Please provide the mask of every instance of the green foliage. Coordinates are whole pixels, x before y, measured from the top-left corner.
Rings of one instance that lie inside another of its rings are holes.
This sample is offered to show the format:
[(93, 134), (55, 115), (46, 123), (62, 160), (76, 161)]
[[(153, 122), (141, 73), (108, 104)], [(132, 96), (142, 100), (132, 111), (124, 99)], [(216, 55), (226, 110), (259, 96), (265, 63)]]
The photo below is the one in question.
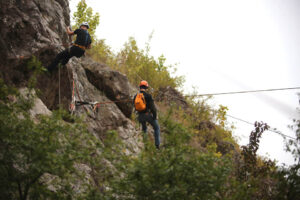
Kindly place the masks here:
[[(83, 177), (81, 171), (76, 168), (74, 164), (88, 162), (90, 158), (89, 155), (96, 150), (95, 138), (89, 134), (81, 122), (75, 119), (76, 123), (70, 124), (63, 121), (63, 118), (68, 114), (60, 110), (55, 112), (49, 116), (40, 115), (37, 119), (33, 120), (29, 111), (31, 107), (33, 99), (33, 94), (29, 91), (22, 95), (15, 90), (8, 87), (0, 81), (1, 86), (0, 89), (1, 98), (0, 103), (0, 174), (1, 178), (0, 191), (2, 197), (6, 199), (36, 199), (43, 199), (51, 197), (51, 199), (63, 199), (72, 198), (74, 192), (72, 188), (72, 184), (76, 179), (80, 180)], [(48, 184), (53, 185), (51, 190)]]
[(33, 73), (29, 80), (28, 85), (29, 88), (34, 88), (36, 86), (37, 80), (37, 75), (41, 74), (47, 71), (47, 69), (43, 67), (41, 62), (34, 56), (32, 56), (31, 59), (28, 60), (27, 64), (27, 68), (31, 71), (33, 71)]
[(268, 130), (269, 126), (265, 123), (255, 122), (255, 130), (251, 132), (249, 139), (249, 144), (246, 146), (242, 146), (242, 153), (244, 164), (240, 168), (240, 177), (243, 179), (247, 180), (247, 176), (250, 175), (254, 176), (257, 175), (258, 171), (256, 165), (257, 167), (257, 157), (256, 153), (259, 147), (260, 138), (261, 138), (263, 132), (267, 130)]
[(76, 29), (80, 26), (80, 24), (84, 22), (88, 22), (90, 27), (89, 32), (92, 38), (95, 38), (95, 33), (96, 29), (100, 22), (99, 21), (100, 17), (99, 13), (95, 12), (97, 13), (93, 14), (93, 9), (90, 7), (88, 7), (85, 1), (86, 0), (82, 0), (78, 3), (77, 7), (77, 11), (73, 13), (73, 18), (75, 22), (75, 25), (72, 27), (74, 31)]
[(138, 48), (135, 38), (129, 38), (129, 42), (125, 43), (124, 47), (117, 55), (117, 60), (118, 64), (116, 67), (116, 69), (126, 74), (131, 83), (137, 85), (142, 80), (147, 80), (153, 89), (157, 91), (161, 88), (168, 86), (175, 88), (181, 87), (183, 83), (183, 77), (179, 76), (173, 76), (172, 78), (171, 71), (177, 69), (172, 66), (167, 66), (165, 63), (166, 59), (162, 54), (157, 60), (153, 57), (149, 55), (149, 45), (146, 50)]
[(295, 131), (296, 136), (296, 140), (288, 140), (286, 146), (286, 150), (289, 152), (291, 152), (295, 159), (295, 162), (299, 164), (300, 166), (300, 110), (299, 107), (297, 111), (298, 113), (298, 119), (294, 119), (293, 122), (294, 123), (290, 128)]
[(264, 131), (268, 130), (269, 126), (262, 122), (255, 122), (255, 129), (251, 133), (249, 139), (249, 144), (246, 146), (242, 146), (242, 151), (241, 153), (242, 159), (237, 165), (236, 178), (240, 180), (241, 185), (237, 187), (236, 195), (238, 199), (242, 196), (247, 198), (244, 199), (274, 199), (278, 197), (278, 189), (276, 185), (278, 180), (277, 176), (278, 172), (275, 162), (268, 159), (262, 159), (256, 155), (259, 145), (260, 139)]
[(299, 198), (300, 194), (300, 111), (298, 108), (298, 118), (294, 119), (294, 123), (290, 128), (295, 131), (296, 135), (296, 140), (288, 140), (287, 144), (287, 151), (292, 153), (292, 156), (293, 154), (295, 160), (295, 164), (289, 167), (282, 167), (278, 176), (279, 181), (278, 184), (279, 191), (278, 196), (282, 199), (295, 199)]
[(97, 40), (93, 42), (93, 48), (88, 51), (87, 54), (97, 62), (104, 63), (108, 65), (109, 66), (116, 66), (116, 60), (115, 55), (112, 51), (110, 47), (105, 43), (105, 40), (101, 39), (103, 40)]
[(217, 199), (217, 191), (221, 191), (228, 174), (228, 170), (224, 160), (205, 154), (197, 154), (187, 149), (174, 149), (172, 148), (160, 153), (147, 153), (134, 162), (134, 167), (127, 172), (127, 176), (119, 185), (118, 190), (123, 199), (145, 199)]
[(219, 123), (221, 127), (225, 128), (226, 123), (227, 119), (226, 115), (228, 110), (229, 109), (225, 106), (219, 105), (219, 108), (216, 115), (216, 119), (218, 123)]
[[(145, 147), (141, 153), (132, 159), (122, 160), (123, 168), (117, 177), (112, 176), (111, 189), (105, 193), (106, 199), (114, 199), (118, 197), (122, 199), (225, 199), (229, 200), (250, 199), (293, 199), (297, 198), (297, 180), (292, 180), (286, 181), (284, 175), (278, 172), (274, 162), (267, 160), (261, 160), (255, 155), (258, 148), (259, 138), (257, 135), (261, 135), (265, 128), (262, 124), (258, 124), (250, 139), (250, 143), (247, 147), (247, 152), (253, 151), (253, 153), (243, 155), (242, 160), (238, 160), (230, 154), (222, 155), (216, 154), (216, 148), (215, 144), (211, 143), (207, 145), (206, 150), (202, 151), (192, 145), (194, 139), (198, 136), (197, 133), (193, 133), (193, 128), (188, 128), (180, 123), (174, 121), (172, 118), (174, 112), (171, 108), (166, 116), (160, 116), (161, 125), (164, 135), (164, 139), (162, 149), (156, 150), (152, 144), (146, 142)], [(246, 163), (245, 171), (243, 178), (239, 178), (240, 167), (239, 162)], [(285, 189), (289, 185), (291, 193), (287, 195)], [(294, 169), (294, 175), (297, 173)]]
[[(280, 187), (276, 184), (283, 183), (280, 179), (284, 177), (279, 175), (278, 169), (273, 161), (259, 158), (256, 154), (259, 146), (259, 138), (267, 126), (258, 123), (250, 138), (250, 142), (241, 155), (238, 146), (232, 137), (231, 132), (226, 126), (226, 107), (220, 106), (219, 110), (213, 110), (203, 101), (192, 101), (191, 105), (190, 115), (186, 115), (186, 112), (180, 115), (180, 111), (173, 109), (168, 113), (168, 120), (174, 118), (174, 114), (179, 122), (184, 118), (185, 127), (190, 127), (188, 132), (193, 133), (194, 134), (186, 134), (185, 131), (179, 131), (183, 134), (179, 136), (174, 136), (180, 141), (184, 140), (182, 137), (189, 135), (190, 140), (189, 145), (194, 147), (198, 153), (201, 152), (205, 152), (217, 159), (228, 159), (232, 164), (227, 168), (230, 172), (226, 179), (226, 184), (225, 189), (221, 189), (217, 191), (219, 199), (275, 199), (282, 193)], [(169, 130), (173, 130), (170, 122), (167, 128), (164, 122), (165, 118), (163, 117), (160, 121), (162, 120), (164, 133), (169, 133)], [(176, 126), (175, 130), (180, 130), (180, 127)], [(237, 157), (238, 154), (242, 157)], [(169, 147), (166, 143), (167, 148)], [(168, 136), (166, 140), (168, 141)]]
[(208, 104), (208, 100), (211, 98), (205, 99), (195, 99), (192, 94), (187, 100), (189, 106), (189, 110), (176, 111), (177, 113), (181, 112), (178, 117), (180, 122), (184, 123), (186, 126), (190, 127), (195, 134), (195, 136), (193, 139), (193, 145), (198, 147), (200, 149), (205, 149), (217, 155), (228, 154), (232, 154), (240, 148), (232, 135), (232, 131), (233, 127), (228, 127), (226, 114), (228, 109), (224, 106), (220, 105), (218, 110), (213, 109)]
[(163, 148), (158, 151), (151, 145), (146, 144), (147, 147), (143, 151), (137, 158), (130, 160), (124, 172), (124, 177), (114, 182), (112, 193), (124, 199), (179, 199), (219, 199), (219, 195), (224, 191), (228, 177), (232, 169), (229, 160), (225, 158), (219, 158), (209, 153), (202, 153), (198, 152), (189, 145), (192, 136), (187, 129), (171, 120), (167, 117), (161, 120), (164, 126), (168, 131), (163, 139), (165, 139)]
[(278, 183), (278, 199), (286, 199), (291, 200), (299, 198), (300, 192), (300, 166), (298, 163), (287, 168), (285, 168), (283, 167), (277, 175)]

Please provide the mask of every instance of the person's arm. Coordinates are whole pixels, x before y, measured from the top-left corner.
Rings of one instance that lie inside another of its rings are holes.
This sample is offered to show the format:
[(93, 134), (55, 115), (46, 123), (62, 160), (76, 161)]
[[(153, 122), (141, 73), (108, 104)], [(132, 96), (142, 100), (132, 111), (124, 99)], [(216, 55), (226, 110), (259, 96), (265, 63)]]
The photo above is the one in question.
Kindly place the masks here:
[(156, 107), (154, 103), (154, 101), (151, 95), (149, 98), (149, 108), (153, 116), (153, 119), (156, 120), (157, 118), (157, 111)]
[(133, 107), (134, 106), (136, 97), (137, 96), (136, 94), (133, 98), (132, 103)]
[(67, 34), (70, 35), (74, 35), (74, 31), (71, 31), (69, 27), (69, 26), (65, 29), (67, 30)]
[(89, 36), (89, 41), (87, 47), (87, 49), (91, 49), (91, 45), (92, 41), (90, 35)]

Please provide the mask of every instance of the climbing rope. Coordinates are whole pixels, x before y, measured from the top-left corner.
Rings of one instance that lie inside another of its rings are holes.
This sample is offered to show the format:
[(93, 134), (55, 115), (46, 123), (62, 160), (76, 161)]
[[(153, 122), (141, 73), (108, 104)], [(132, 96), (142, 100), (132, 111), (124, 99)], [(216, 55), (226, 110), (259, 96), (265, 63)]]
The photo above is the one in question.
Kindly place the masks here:
[(71, 114), (74, 114), (76, 106), (75, 108), (75, 104), (76, 102), (75, 95), (75, 87), (74, 78), (73, 80), (72, 83), (73, 81), (72, 88), (73, 88), (72, 91), (72, 99), (70, 104), (69, 109), (71, 112)]
[(59, 106), (61, 106), (61, 85), (60, 76), (60, 72), (61, 64), (59, 64), (58, 69), (58, 78), (59, 82), (58, 80), (59, 84), (58, 82), (59, 86)]
[[(72, 99), (70, 104), (69, 109), (71, 113), (71, 114), (75, 114), (74, 113), (76, 109), (76, 106), (79, 106), (75, 103), (77, 102), (76, 100), (75, 91), (76, 93), (76, 94), (80, 101), (78, 102), (84, 102), (81, 99), (77, 86), (75, 80), (75, 76), (72, 70), (73, 77), (72, 80), (73, 78), (72, 83)], [(84, 106), (85, 111), (88, 112), (88, 111)], [(69, 74), (68, 75), (70, 78)]]

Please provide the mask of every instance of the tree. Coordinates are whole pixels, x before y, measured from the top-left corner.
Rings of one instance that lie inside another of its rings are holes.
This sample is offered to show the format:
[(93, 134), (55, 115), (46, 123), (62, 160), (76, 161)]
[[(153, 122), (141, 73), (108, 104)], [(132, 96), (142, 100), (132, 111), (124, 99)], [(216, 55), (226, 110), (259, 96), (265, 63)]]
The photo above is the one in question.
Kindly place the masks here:
[(151, 88), (158, 92), (160, 88), (163, 88), (169, 86), (173, 88), (180, 88), (183, 84), (184, 80), (182, 76), (174, 76), (173, 70), (174, 72), (177, 69), (173, 66), (165, 64), (166, 59), (163, 55), (156, 59), (152, 56), (148, 55), (150, 47), (148, 43), (145, 49), (140, 49), (137, 44), (136, 40), (130, 36), (129, 41), (124, 44), (124, 46), (117, 55), (116, 58), (118, 65), (116, 69), (121, 71), (121, 72), (126, 74), (130, 82), (135, 85), (138, 85), (141, 80), (147, 80), (150, 84)]
[(73, 30), (74, 30), (79, 27), (81, 23), (86, 22), (88, 22), (90, 27), (89, 32), (92, 38), (95, 38), (95, 33), (96, 29), (100, 22), (99, 21), (100, 16), (98, 12), (97, 11), (94, 15), (93, 13), (93, 9), (90, 7), (88, 7), (85, 1), (86, 0), (81, 0), (77, 5), (77, 11), (73, 13), (73, 18), (75, 21), (75, 25), (73, 26)]
[(109, 46), (106, 44), (104, 39), (100, 39), (99, 41), (97, 38), (97, 40), (93, 42), (93, 48), (88, 51), (87, 50), (87, 55), (89, 55), (93, 60), (97, 62), (104, 63), (109, 66), (115, 66), (116, 64), (116, 60), (115, 55)]

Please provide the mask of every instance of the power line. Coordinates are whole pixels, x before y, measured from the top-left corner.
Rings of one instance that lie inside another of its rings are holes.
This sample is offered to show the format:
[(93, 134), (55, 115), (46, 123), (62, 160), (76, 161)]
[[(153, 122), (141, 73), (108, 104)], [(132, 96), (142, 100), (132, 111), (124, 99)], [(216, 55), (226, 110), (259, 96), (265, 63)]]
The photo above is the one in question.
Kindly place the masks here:
[(184, 98), (189, 97), (194, 97), (211, 96), (223, 95), (234, 94), (238, 94), (249, 93), (266, 92), (272, 91), (289, 90), (293, 90), (300, 89), (300, 87), (292, 87), (290, 88), (283, 88), (271, 89), (257, 90), (241, 91), (232, 92), (216, 93), (199, 94), (191, 95), (184, 95), (183, 98), (176, 97), (177, 96), (167, 94), (165, 93), (162, 95), (168, 96), (181, 101), (186, 102), (186, 98), (185, 100)]
[(237, 120), (248, 124), (250, 125), (254, 125), (254, 123), (249, 122), (245, 120), (232, 116), (228, 114), (225, 115), (229, 117)]
[[(278, 134), (284, 137), (291, 138), (289, 139), (297, 140), (296, 138), (292, 137), (282, 133), (282, 132), (279, 131), (275, 129), (270, 127), (271, 128), (267, 130)], [(254, 123), (249, 122), (245, 120), (238, 118), (227, 114), (225, 115), (236, 120), (246, 123), (250, 125), (254, 125)]]
[(288, 88), (283, 88), (269, 89), (255, 90), (241, 91), (231, 92), (215, 93), (200, 94), (190, 95), (186, 95), (183, 97), (193, 97), (210, 96), (222, 95), (235, 94), (249, 93), (266, 92), (272, 91), (289, 90), (293, 90), (300, 89), (300, 87), (292, 87)]

